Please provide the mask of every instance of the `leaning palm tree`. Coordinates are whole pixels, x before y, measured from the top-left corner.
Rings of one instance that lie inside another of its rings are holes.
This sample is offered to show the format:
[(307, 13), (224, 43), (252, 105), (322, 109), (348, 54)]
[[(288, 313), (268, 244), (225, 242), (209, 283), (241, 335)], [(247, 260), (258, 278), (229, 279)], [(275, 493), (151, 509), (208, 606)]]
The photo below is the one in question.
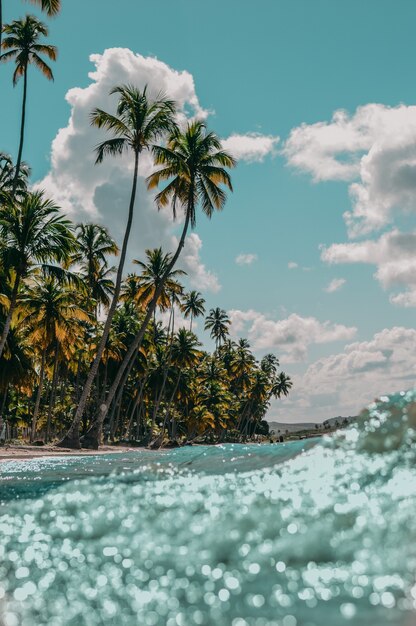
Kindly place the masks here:
[(57, 56), (57, 48), (52, 45), (40, 43), (41, 36), (48, 36), (48, 28), (34, 16), (28, 15), (23, 19), (14, 21), (4, 26), (3, 31), (6, 35), (0, 48), (5, 52), (0, 57), (2, 61), (14, 60), (16, 65), (13, 77), (13, 83), (15, 87), (19, 79), (23, 76), (23, 95), (19, 146), (12, 192), (13, 197), (17, 188), (20, 172), (24, 140), (26, 115), (26, 110), (28, 75), (28, 69), (31, 64), (35, 65), (48, 80), (53, 80), (53, 74), (51, 69), (40, 55), (44, 55), (54, 62)]
[(59, 269), (49, 263), (65, 261), (73, 250), (75, 242), (70, 226), (70, 222), (59, 215), (59, 208), (51, 201), (45, 198), (42, 191), (27, 193), (21, 202), (11, 201), (0, 206), (0, 266), (13, 282), (9, 305), (0, 341), (0, 356), (2, 354), (10, 327), (13, 314), (17, 304), (20, 285), (34, 266), (38, 265), (51, 272), (59, 273)]
[(204, 315), (205, 311), (205, 301), (200, 292), (193, 290), (186, 294), (182, 303), (181, 309), (186, 319), (190, 318), (190, 326), (189, 330), (192, 331), (192, 327), (193, 319)]
[(226, 338), (229, 333), (229, 327), (231, 322), (225, 310), (218, 307), (210, 310), (209, 314), (206, 319), (204, 326), (205, 330), (210, 330), (210, 335), (212, 339), (215, 339), (217, 349)]
[(141, 327), (130, 347), (119, 369), (105, 401), (101, 406), (91, 430), (91, 446), (98, 447), (103, 422), (119, 385), (124, 372), (137, 349), (141, 344), (148, 324), (151, 319), (166, 280), (176, 263), (184, 246), (189, 226), (194, 227), (196, 223), (196, 211), (199, 205), (209, 219), (214, 212), (223, 208), (226, 201), (226, 195), (221, 186), (222, 184), (232, 190), (231, 180), (226, 168), (234, 167), (236, 163), (233, 157), (223, 150), (220, 139), (213, 133), (207, 131), (204, 123), (200, 121), (188, 122), (184, 131), (176, 128), (169, 138), (166, 146), (154, 146), (153, 151), (156, 165), (161, 167), (148, 178), (148, 189), (156, 188), (162, 181), (168, 181), (166, 187), (156, 195), (156, 203), (159, 209), (169, 206), (173, 212), (173, 217), (176, 218), (178, 205), (184, 210), (184, 223), (178, 245), (149, 305)]
[[(147, 258), (145, 263), (139, 260), (134, 260), (133, 263), (138, 264), (142, 271), (138, 279), (136, 298), (136, 302), (142, 307), (146, 307), (152, 300), (160, 284), (171, 261), (172, 255), (168, 253), (164, 254), (161, 247), (151, 250), (146, 250), (145, 253)], [(171, 293), (179, 294), (183, 287), (176, 281), (176, 277), (186, 275), (185, 271), (179, 269), (175, 270), (172, 269), (169, 274), (165, 279), (157, 304), (161, 311), (167, 311), (171, 304)]]
[(138, 176), (138, 170), (140, 155), (146, 150), (151, 149), (156, 141), (175, 128), (174, 116), (176, 109), (175, 102), (160, 94), (153, 101), (148, 98), (146, 86), (142, 91), (131, 85), (124, 85), (113, 88), (110, 93), (119, 96), (116, 115), (111, 114), (100, 109), (94, 109), (91, 115), (91, 124), (96, 127), (107, 131), (113, 136), (96, 147), (96, 163), (101, 163), (106, 156), (120, 156), (127, 152), (132, 152), (134, 157), (133, 179), (126, 227), (122, 245), (112, 301), (108, 311), (101, 339), (98, 346), (95, 358), (89, 372), (74, 418), (72, 425), (60, 445), (80, 448), (79, 427), (102, 356), (110, 330), (120, 293), (124, 266), (133, 218)]

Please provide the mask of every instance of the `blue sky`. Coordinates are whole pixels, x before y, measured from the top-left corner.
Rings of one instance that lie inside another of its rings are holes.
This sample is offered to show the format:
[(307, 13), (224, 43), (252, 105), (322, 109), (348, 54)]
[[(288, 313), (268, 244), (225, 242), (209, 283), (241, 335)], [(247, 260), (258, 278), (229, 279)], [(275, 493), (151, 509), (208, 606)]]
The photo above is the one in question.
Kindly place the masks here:
[[(203, 290), (209, 306), (221, 306), (232, 313), (234, 333), (248, 335), (259, 357), (267, 349), (280, 355), (282, 367), (294, 377), (296, 389), (291, 400), (274, 405), (269, 417), (283, 420), (310, 420), (354, 413), (376, 395), (414, 385), (414, 370), (416, 285), (412, 278), (416, 264), (413, 235), (416, 198), (413, 169), (416, 162), (415, 57), (414, 25), (416, 18), (415, 2), (376, 0), (359, 1), (302, 0), (235, 1), (161, 0), (157, 3), (63, 0), (63, 12), (50, 23), (50, 42), (60, 47), (53, 85), (31, 71), (29, 79), (29, 111), (25, 157), (33, 167), (33, 177), (49, 190), (75, 219), (102, 219), (118, 236), (128, 184), (128, 168), (110, 162), (97, 173), (89, 155), (94, 144), (87, 117), (89, 104), (112, 107), (107, 97), (108, 85), (119, 80), (118, 64), (124, 64), (129, 79), (157, 81), (158, 72), (175, 89), (189, 110), (192, 97), (207, 115), (207, 123), (242, 157), (233, 177), (235, 190), (223, 213), (209, 222), (201, 215), (184, 264), (192, 281)], [(174, 231), (166, 218), (155, 215), (143, 188), (138, 196), (144, 208), (138, 210), (130, 255), (137, 257), (148, 243), (170, 245)], [(2, 67), (1, 149), (16, 153), (21, 87), (11, 88), (11, 67)], [(5, 2), (5, 21), (34, 8), (11, 0)], [(249, 264), (236, 264), (236, 257), (249, 254), (258, 257)], [(91, 54), (101, 55), (96, 61), (99, 77), (91, 77)], [(51, 145), (59, 129), (65, 129), (55, 142), (54, 161), (51, 166)], [(151, 59), (155, 57), (161, 62), (156, 71)], [(324, 291), (335, 280), (332, 292)], [(73, 126), (67, 126), (72, 111)]]

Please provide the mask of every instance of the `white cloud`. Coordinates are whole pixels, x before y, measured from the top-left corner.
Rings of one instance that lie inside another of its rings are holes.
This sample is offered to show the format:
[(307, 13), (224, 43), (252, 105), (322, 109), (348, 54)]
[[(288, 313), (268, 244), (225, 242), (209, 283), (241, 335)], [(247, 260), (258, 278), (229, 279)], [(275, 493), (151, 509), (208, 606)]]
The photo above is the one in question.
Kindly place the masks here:
[(309, 366), (305, 374), (296, 378), (293, 394), (281, 404), (275, 404), (268, 419), (274, 419), (277, 412), (280, 420), (284, 421), (282, 416), (300, 421), (313, 421), (340, 415), (355, 415), (370, 402), (378, 396), (396, 391), (412, 388), (416, 381), (416, 363), (414, 357), (416, 349), (416, 330), (402, 327), (395, 327), (378, 332), (370, 341), (357, 342), (347, 345), (342, 352), (320, 359)]
[(295, 269), (299, 267), (298, 263), (294, 262), (295, 261), (292, 261), (288, 262), (288, 269)]
[(408, 291), (390, 296), (390, 300), (395, 304), (403, 306), (416, 306), (416, 232), (403, 233), (395, 229), (384, 234), (377, 240), (366, 240), (359, 242), (336, 244), (321, 249), (321, 259), (329, 264), (356, 263), (364, 263), (376, 266), (375, 278), (380, 282), (384, 289), (389, 289), (396, 286), (405, 286)]
[[(148, 92), (152, 97), (162, 91), (178, 103), (180, 118), (191, 117), (205, 118), (209, 114), (199, 103), (192, 75), (186, 71), (177, 71), (161, 61), (152, 57), (145, 57), (123, 48), (106, 49), (103, 54), (93, 54), (90, 58), (96, 69), (89, 74), (90, 82), (85, 88), (76, 87), (68, 91), (66, 98), (71, 108), (68, 124), (58, 132), (52, 144), (50, 173), (37, 185), (47, 191), (74, 221), (95, 221), (108, 227), (112, 235), (120, 242), (123, 237), (131, 186), (133, 160), (127, 155), (117, 158), (108, 158), (101, 165), (95, 165), (94, 147), (107, 136), (90, 125), (90, 111), (95, 107), (113, 111), (118, 97), (108, 93), (116, 85), (131, 83), (141, 88), (148, 84)], [(155, 207), (152, 195), (147, 192), (144, 180), (152, 169), (152, 159), (148, 153), (143, 153), (140, 162), (138, 187), (134, 221), (130, 239), (128, 259), (142, 257), (145, 249), (161, 246), (166, 250), (172, 250), (177, 241), (174, 235), (174, 227), (169, 209), (158, 212)], [(202, 243), (198, 235), (192, 234), (188, 239), (179, 263), (188, 271), (191, 284), (207, 290), (218, 291), (219, 285), (217, 277), (205, 267), (199, 256)], [(252, 160), (258, 157), (272, 139), (248, 135), (244, 144), (244, 135), (234, 145), (240, 145), (240, 157)]]
[(258, 260), (258, 258), (257, 254), (249, 253), (241, 253), (243, 254), (239, 254), (236, 258), (235, 261), (237, 265), (250, 265), (254, 262)]
[(222, 144), (225, 149), (230, 152), (232, 156), (238, 160), (243, 160), (249, 162), (260, 162), (264, 160), (267, 155), (274, 156), (276, 153), (276, 147), (280, 139), (278, 136), (268, 135), (264, 135), (257, 133), (248, 133), (246, 134), (234, 134), (223, 140)]
[(315, 344), (321, 344), (345, 340), (351, 340), (356, 334), (357, 328), (332, 323), (328, 321), (322, 322), (313, 317), (302, 317), (296, 314), (291, 314), (288, 318), (281, 320), (273, 320), (268, 318), (260, 312), (253, 310), (242, 311), (238, 310), (230, 310), (229, 314), (231, 321), (231, 332), (234, 336), (243, 334), (249, 339), (254, 349), (260, 351), (277, 349), (285, 362), (297, 362), (306, 360), (308, 346)]
[(345, 219), (351, 236), (376, 230), (391, 222), (396, 212), (416, 212), (416, 106), (401, 105), (394, 107), (377, 104), (368, 104), (358, 108), (352, 116), (343, 110), (335, 112), (330, 122), (321, 122), (310, 125), (304, 124), (292, 130), (282, 151), (290, 165), (311, 175), (314, 181), (341, 180), (350, 182), (349, 190), (353, 206), (352, 211), (345, 213)]
[(324, 289), (325, 292), (329, 293), (333, 293), (340, 290), (346, 282), (346, 280), (342, 278), (338, 279), (335, 279), (331, 280), (329, 284)]

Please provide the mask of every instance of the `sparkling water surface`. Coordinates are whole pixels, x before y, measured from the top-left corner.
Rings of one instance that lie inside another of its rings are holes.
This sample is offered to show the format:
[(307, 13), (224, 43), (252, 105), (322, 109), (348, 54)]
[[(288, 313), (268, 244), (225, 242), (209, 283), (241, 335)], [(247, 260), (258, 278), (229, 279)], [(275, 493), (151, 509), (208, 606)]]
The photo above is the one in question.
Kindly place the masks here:
[(0, 464), (0, 624), (6, 626), (195, 626), (416, 626), (416, 392), (382, 398), (357, 424), (331, 437), (283, 444), (199, 446), (156, 452), (144, 450), (101, 456), (50, 458)]

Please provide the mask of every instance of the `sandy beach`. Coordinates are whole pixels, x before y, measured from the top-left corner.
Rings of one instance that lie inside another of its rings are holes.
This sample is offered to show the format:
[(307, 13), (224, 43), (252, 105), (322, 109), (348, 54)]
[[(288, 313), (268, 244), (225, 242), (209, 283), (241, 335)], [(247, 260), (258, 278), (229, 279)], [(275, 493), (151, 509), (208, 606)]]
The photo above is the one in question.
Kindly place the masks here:
[(99, 450), (92, 450), (86, 449), (76, 450), (60, 448), (50, 445), (41, 446), (19, 445), (6, 445), (0, 448), (0, 462), (15, 460), (30, 460), (35, 458), (67, 456), (86, 456), (93, 455), (114, 454), (138, 450), (134, 447), (122, 446), (116, 446), (118, 447), (102, 445)]

